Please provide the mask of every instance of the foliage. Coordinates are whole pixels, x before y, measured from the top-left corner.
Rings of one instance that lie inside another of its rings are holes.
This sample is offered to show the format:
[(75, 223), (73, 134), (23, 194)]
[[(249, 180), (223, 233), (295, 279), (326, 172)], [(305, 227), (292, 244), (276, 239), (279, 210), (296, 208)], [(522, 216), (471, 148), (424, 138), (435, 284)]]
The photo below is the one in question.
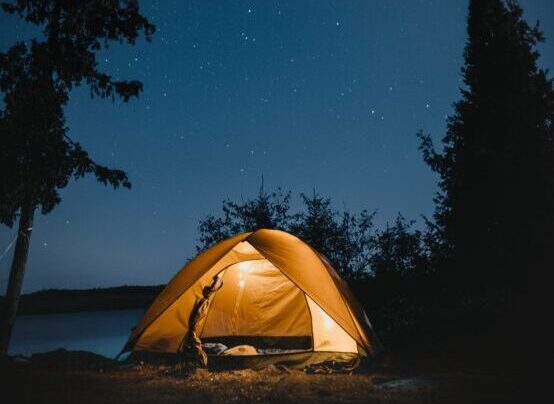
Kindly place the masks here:
[(280, 229), (296, 235), (327, 257), (345, 277), (363, 276), (368, 270), (369, 254), (373, 227), (372, 222), (373, 216), (364, 211), (357, 216), (348, 212), (338, 213), (332, 208), (330, 200), (315, 193), (311, 197), (301, 194), (303, 210), (293, 214), (290, 207), (291, 193), (279, 189), (268, 194), (262, 187), (255, 198), (238, 203), (227, 200), (222, 203), (222, 216), (209, 215), (199, 223), (199, 241), (196, 251), (202, 251), (217, 242), (236, 234), (264, 228), (269, 229)]
[(200, 222), (199, 227), (200, 236), (196, 251), (202, 251), (216, 243), (224, 239), (236, 234), (252, 231), (262, 228), (287, 230), (290, 225), (291, 217), (289, 213), (290, 207), (290, 192), (285, 193), (280, 189), (270, 193), (265, 192), (262, 185), (256, 198), (239, 203), (228, 200), (223, 201), (222, 205), (223, 217), (217, 217), (210, 215)]
[(133, 45), (142, 31), (149, 40), (155, 29), (139, 12), (137, 0), (78, 1), (50, 0), (13, 0), (0, 3), (5, 12), (18, 15), (27, 22), (37, 25), (43, 32), (43, 38), (14, 44), (6, 53), (0, 53), (0, 88), (5, 98), (0, 118), (0, 222), (12, 227), (19, 213), (19, 227), (0, 325), (0, 354), (7, 354), (22, 288), (35, 210), (40, 206), (43, 214), (50, 212), (61, 200), (59, 190), (67, 186), (71, 177), (79, 178), (92, 173), (99, 182), (117, 187), (131, 187), (125, 172), (108, 168), (94, 162), (80, 145), (69, 138), (63, 111), (69, 99), (69, 94), (74, 86), (85, 84), (90, 88), (91, 96), (119, 98), (126, 102), (140, 93), (143, 84), (138, 81), (117, 81), (97, 68), (96, 54), (111, 41), (116, 40)]
[(381, 231), (376, 231), (373, 244), (373, 250), (369, 261), (375, 278), (384, 280), (388, 279), (392, 281), (405, 278), (411, 278), (431, 270), (428, 264), (428, 254), (425, 235), (421, 230), (412, 230), (413, 221), (408, 221), (399, 213), (393, 225), (387, 225), (385, 229)]
[(538, 25), (532, 28), (522, 18), (522, 10), (515, 2), (496, 0), (470, 1), (468, 21), (468, 40), (465, 50), (465, 65), (462, 71), (465, 87), (449, 121), (441, 152), (436, 151), (429, 135), (420, 134), (422, 151), (425, 161), (440, 177), (440, 191), (436, 198), (435, 225), (438, 239), (436, 260), (442, 267), (449, 290), (464, 295), (507, 295), (528, 290), (532, 281), (539, 279), (547, 272), (554, 235), (554, 130), (552, 123), (554, 112), (554, 90), (547, 72), (537, 67), (538, 53), (535, 46), (544, 39)]
[(413, 222), (407, 222), (400, 214), (394, 224), (381, 231), (375, 229), (373, 223), (374, 213), (369, 213), (365, 210), (358, 214), (354, 214), (347, 211), (339, 212), (333, 209), (331, 200), (314, 192), (310, 197), (304, 194), (299, 195), (302, 201), (301, 210), (293, 214), (290, 205), (291, 193), (279, 190), (267, 194), (262, 188), (257, 197), (238, 203), (227, 200), (222, 204), (222, 217), (210, 215), (200, 221), (198, 251), (202, 251), (219, 241), (239, 233), (265, 228), (285, 230), (295, 235), (326, 256), (346, 279), (353, 280), (371, 277), (386, 278), (388, 273), (395, 273), (402, 278), (412, 276), (414, 272), (427, 270), (428, 258), (426, 233), (411, 229)]
[(352, 285), (370, 312), (372, 320), (379, 331), (380, 336), (388, 341), (397, 338), (422, 321), (422, 316), (426, 312), (437, 293), (437, 280), (430, 254), (433, 237), (428, 228), (424, 231), (413, 228), (414, 222), (406, 220), (402, 215), (398, 214), (393, 224), (387, 226), (382, 230), (375, 230), (369, 261), (372, 272), (372, 277), (360, 283)]
[(60, 202), (59, 189), (66, 187), (71, 177), (78, 178), (90, 173), (94, 175), (100, 183), (129, 188), (131, 184), (123, 171), (110, 169), (94, 162), (80, 145), (68, 138), (63, 109), (69, 98), (69, 93), (74, 86), (84, 84), (89, 85), (91, 96), (108, 97), (120, 96), (125, 102), (139, 94), (143, 85), (137, 81), (117, 81), (97, 68), (96, 53), (114, 40), (134, 44), (141, 31), (149, 40), (155, 29), (138, 11), (138, 3), (134, 1), (82, 1), (78, 2), (25, 0), (0, 3), (5, 12), (17, 14), (26, 21), (39, 26), (43, 32), (44, 39), (16, 43), (6, 53), (0, 54), (0, 89), (4, 95), (4, 109), (0, 115), (0, 168), (3, 174), (0, 180), (0, 222), (12, 227), (19, 209), (24, 205), (35, 206), (40, 205), (44, 214), (49, 212)]
[(304, 211), (295, 214), (289, 230), (328, 258), (345, 278), (351, 279), (368, 275), (369, 269), (369, 256), (372, 243), (373, 218), (375, 213), (371, 214), (364, 210), (358, 216), (347, 211), (340, 213), (333, 209), (329, 198), (325, 198), (314, 192), (311, 197), (301, 194)]
[(36, 66), (45, 72), (52, 72), (58, 85), (63, 86), (65, 90), (70, 90), (73, 86), (85, 83), (90, 87), (91, 95), (103, 97), (119, 95), (125, 102), (140, 93), (143, 85), (138, 81), (114, 80), (109, 74), (99, 71), (96, 60), (97, 52), (108, 47), (111, 41), (125, 42), (134, 46), (140, 33), (143, 32), (148, 41), (156, 29), (145, 17), (140, 14), (137, 0), (109, 0), (105, 1), (83, 0), (76, 2), (57, 0), (14, 0), (12, 1), (3, 1), (1, 5), (5, 12), (18, 15), (27, 22), (39, 26), (44, 33), (44, 41), (33, 43), (33, 52), (37, 60)]

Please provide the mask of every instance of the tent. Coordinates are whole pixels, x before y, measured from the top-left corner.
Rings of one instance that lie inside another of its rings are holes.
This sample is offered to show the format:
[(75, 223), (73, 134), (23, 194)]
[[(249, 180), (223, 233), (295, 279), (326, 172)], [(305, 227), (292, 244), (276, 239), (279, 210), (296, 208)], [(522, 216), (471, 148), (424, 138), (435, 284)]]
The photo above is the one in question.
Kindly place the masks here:
[(241, 361), (250, 360), (249, 367), (272, 363), (304, 366), (325, 361), (344, 361), (377, 355), (382, 348), (367, 316), (347, 286), (327, 259), (297, 237), (283, 231), (262, 229), (256, 231), (237, 235), (221, 241), (197, 256), (181, 269), (156, 298), (133, 330), (122, 352), (167, 354), (183, 352), (197, 341), (209, 353), (207, 347), (222, 346), (227, 349), (220, 357), (242, 356)]

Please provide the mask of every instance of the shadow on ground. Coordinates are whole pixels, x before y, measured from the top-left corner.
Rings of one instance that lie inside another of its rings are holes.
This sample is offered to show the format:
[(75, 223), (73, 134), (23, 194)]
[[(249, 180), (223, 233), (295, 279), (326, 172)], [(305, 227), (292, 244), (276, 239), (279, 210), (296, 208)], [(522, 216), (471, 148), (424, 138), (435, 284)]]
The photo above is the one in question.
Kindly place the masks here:
[(418, 371), (386, 365), (371, 373), (359, 372), (352, 374), (315, 375), (271, 366), (260, 371), (242, 370), (213, 372), (203, 369), (185, 371), (173, 367), (124, 364), (87, 352), (71, 352), (60, 350), (53, 353), (36, 355), (30, 358), (5, 358), (0, 366), (0, 388), (6, 403), (66, 402), (91, 403), (191, 403), (253, 402), (396, 403), (426, 403), (430, 402), (475, 403), (536, 402), (540, 400), (537, 389), (517, 375), (501, 375), (479, 373)]

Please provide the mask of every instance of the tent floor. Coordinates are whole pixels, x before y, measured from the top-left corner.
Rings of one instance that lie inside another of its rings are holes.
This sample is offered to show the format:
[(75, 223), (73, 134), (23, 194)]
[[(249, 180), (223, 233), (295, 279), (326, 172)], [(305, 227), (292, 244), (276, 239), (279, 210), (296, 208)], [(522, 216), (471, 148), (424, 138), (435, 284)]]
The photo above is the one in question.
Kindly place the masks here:
[[(309, 351), (303, 352), (263, 355), (242, 355), (238, 356), (224, 355), (208, 355), (208, 369), (213, 370), (250, 369), (262, 369), (271, 365), (279, 365), (294, 369), (303, 369), (309, 366), (329, 362), (344, 364), (350, 364), (355, 363), (360, 359), (360, 355), (356, 353), (328, 352), (316, 352)], [(127, 360), (131, 361), (152, 364), (177, 365), (183, 363), (185, 357), (181, 354), (175, 353), (165, 353), (138, 351), (133, 351)]]
[(303, 369), (309, 366), (332, 361), (336, 363), (355, 363), (361, 357), (358, 353), (324, 352), (299, 352), (295, 353), (290, 353), (263, 355), (225, 356), (227, 355), (209, 356), (208, 369), (219, 370), (242, 369), (246, 368), (258, 370), (273, 365), (279, 365), (294, 369)]

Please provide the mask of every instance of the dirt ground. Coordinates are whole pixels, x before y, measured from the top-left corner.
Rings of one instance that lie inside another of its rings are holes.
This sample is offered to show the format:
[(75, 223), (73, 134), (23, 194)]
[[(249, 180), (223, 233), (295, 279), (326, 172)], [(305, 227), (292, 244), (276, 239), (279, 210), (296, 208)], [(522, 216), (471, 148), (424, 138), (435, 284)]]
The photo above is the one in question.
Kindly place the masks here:
[(42, 403), (46, 402), (65, 403), (186, 403), (302, 402), (345, 403), (474, 403), (541, 402), (541, 397), (529, 393), (537, 390), (531, 389), (516, 376), (497, 376), (481, 374), (447, 373), (421, 373), (399, 372), (392, 369), (384, 369), (373, 373), (320, 375), (306, 374), (301, 371), (285, 371), (272, 367), (259, 371), (248, 370), (222, 371), (216, 372), (200, 369), (186, 375), (177, 373), (170, 368), (142, 366), (106, 370), (101, 368), (76, 370), (65, 367), (38, 366), (30, 363), (11, 363), (0, 366), (0, 403)]

